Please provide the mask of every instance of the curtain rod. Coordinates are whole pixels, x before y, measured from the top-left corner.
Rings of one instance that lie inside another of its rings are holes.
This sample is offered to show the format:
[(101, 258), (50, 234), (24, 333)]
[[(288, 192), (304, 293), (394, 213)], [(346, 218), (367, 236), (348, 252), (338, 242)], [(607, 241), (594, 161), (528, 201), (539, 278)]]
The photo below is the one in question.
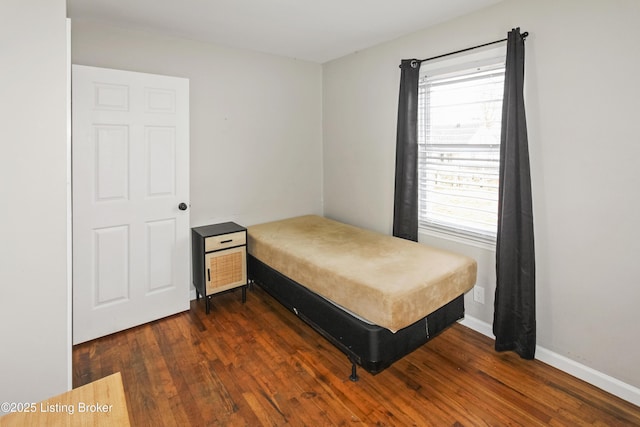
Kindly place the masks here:
[[(494, 41), (475, 46), (448, 53), (420, 60), (415, 60), (416, 65), (420, 63), (437, 59), (465, 52), (487, 46), (507, 41), (507, 37), (503, 39)], [(521, 35), (524, 40), (528, 36), (528, 32), (521, 33)], [(412, 68), (414, 68), (414, 65), (412, 61)]]

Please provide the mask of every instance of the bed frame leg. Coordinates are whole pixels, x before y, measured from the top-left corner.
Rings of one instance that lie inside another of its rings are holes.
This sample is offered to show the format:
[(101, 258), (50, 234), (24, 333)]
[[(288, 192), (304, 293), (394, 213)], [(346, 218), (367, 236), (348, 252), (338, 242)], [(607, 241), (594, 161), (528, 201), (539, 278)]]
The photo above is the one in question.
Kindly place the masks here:
[(350, 377), (349, 375), (349, 379), (353, 382), (355, 382), (359, 381), (359, 378), (357, 374), (357, 367), (356, 363), (352, 360), (351, 359), (352, 365), (352, 371)]

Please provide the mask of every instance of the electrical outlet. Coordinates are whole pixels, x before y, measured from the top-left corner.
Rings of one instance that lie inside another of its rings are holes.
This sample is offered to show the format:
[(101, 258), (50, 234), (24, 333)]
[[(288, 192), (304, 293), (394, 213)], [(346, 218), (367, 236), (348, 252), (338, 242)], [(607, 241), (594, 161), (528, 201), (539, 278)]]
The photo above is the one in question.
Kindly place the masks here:
[(485, 302), (485, 288), (477, 285), (474, 288), (473, 298), (475, 302), (482, 304), (486, 303)]

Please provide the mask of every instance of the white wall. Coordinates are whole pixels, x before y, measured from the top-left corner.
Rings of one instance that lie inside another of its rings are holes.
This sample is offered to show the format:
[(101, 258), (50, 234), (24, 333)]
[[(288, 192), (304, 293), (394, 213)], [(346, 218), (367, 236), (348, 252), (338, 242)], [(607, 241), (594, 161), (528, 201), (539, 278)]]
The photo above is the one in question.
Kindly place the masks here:
[(0, 279), (0, 402), (33, 402), (66, 391), (70, 385), (71, 340), (68, 319), (70, 300), (67, 283), (67, 173), (66, 146), (67, 100), (66, 5), (64, 0), (3, 0), (0, 4), (0, 91), (2, 95), (0, 103), (0, 142), (2, 149), (0, 160)]
[(232, 220), (245, 225), (307, 213), (322, 213), (322, 161), (321, 157), (322, 71), (318, 64), (243, 50), (224, 48), (211, 44), (74, 20), (72, 34), (72, 63), (190, 78), (191, 148), (191, 226)]
[[(512, 0), (323, 65), (324, 206), (325, 215), (388, 233), (392, 222), (396, 122), (400, 60), (404, 58), (425, 58), (506, 37), (508, 30), (517, 26), (530, 33), (526, 43), (526, 100), (533, 185), (536, 240), (538, 345), (631, 385), (640, 388), (640, 342), (637, 323), (637, 305), (640, 300), (640, 234), (637, 221), (640, 208), (638, 161), (640, 154), (638, 124), (640, 85), (637, 75), (640, 64), (636, 30), (640, 17), (640, 2), (633, 0)], [(495, 278), (494, 255), (491, 251), (420, 237), (470, 254), (480, 261), (480, 283), (486, 287), (486, 305), (475, 304), (469, 294), (466, 299), (467, 313), (491, 324)]]

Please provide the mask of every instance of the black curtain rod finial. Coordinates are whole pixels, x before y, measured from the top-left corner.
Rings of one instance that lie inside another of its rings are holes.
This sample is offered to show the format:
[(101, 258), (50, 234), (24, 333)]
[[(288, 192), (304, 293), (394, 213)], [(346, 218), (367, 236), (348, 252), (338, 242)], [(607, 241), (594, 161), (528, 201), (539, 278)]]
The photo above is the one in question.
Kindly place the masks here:
[(403, 64), (406, 61), (410, 61), (409, 64), (411, 68), (418, 68), (421, 62), (422, 61), (415, 59), (411, 59), (413, 60), (403, 60), (399, 66), (399, 68), (402, 68)]

